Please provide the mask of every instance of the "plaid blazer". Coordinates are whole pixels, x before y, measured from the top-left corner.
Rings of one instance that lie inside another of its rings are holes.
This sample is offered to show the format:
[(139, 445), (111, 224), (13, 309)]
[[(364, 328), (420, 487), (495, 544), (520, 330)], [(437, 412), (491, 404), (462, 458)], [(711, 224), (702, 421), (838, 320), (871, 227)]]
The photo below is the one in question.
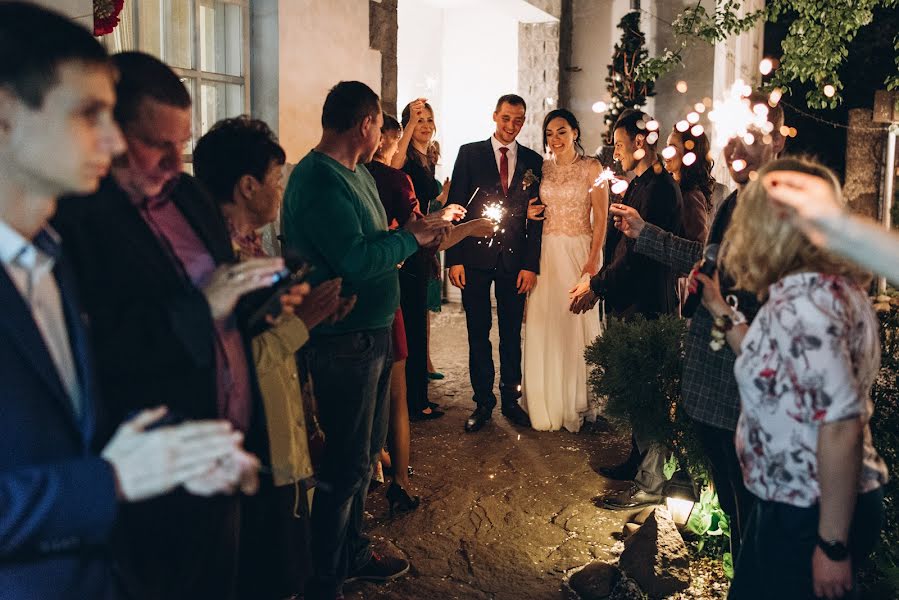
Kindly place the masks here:
[[(719, 353), (709, 348), (713, 318), (701, 304), (692, 318), (685, 342), (685, 355), (681, 394), (683, 408), (691, 418), (707, 425), (735, 431), (740, 409), (739, 393), (734, 375), (735, 354), (727, 344)], [(678, 275), (687, 275), (702, 257), (704, 246), (701, 242), (684, 239), (647, 223), (636, 240), (635, 251), (667, 265)], [(732, 294), (737, 297), (740, 311), (751, 321), (760, 307), (755, 295), (733, 289), (733, 280), (720, 268), (721, 293), (725, 296)], [(736, 191), (721, 203), (712, 224), (706, 243), (720, 243), (729, 224), (736, 202)]]

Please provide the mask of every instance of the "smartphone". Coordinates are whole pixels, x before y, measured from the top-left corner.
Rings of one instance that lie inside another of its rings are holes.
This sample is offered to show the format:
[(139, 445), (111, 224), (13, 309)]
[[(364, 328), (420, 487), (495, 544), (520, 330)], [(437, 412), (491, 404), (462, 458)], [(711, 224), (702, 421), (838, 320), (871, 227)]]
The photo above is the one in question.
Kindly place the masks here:
[(273, 276), (273, 284), (269, 289), (269, 296), (265, 302), (252, 314), (249, 320), (250, 327), (254, 327), (262, 323), (267, 316), (275, 317), (281, 313), (281, 302), (280, 298), (293, 286), (303, 283), (308, 277), (313, 269), (309, 263), (305, 263), (296, 270), (292, 272), (288, 269), (284, 269)]
[[(703, 260), (699, 268), (699, 272), (711, 278), (717, 268), (717, 264), (719, 244), (709, 244), (705, 249), (703, 255)], [(704, 287), (702, 283), (697, 282), (697, 291), (688, 295), (682, 310), (682, 316), (685, 318), (691, 318), (700, 304)]]

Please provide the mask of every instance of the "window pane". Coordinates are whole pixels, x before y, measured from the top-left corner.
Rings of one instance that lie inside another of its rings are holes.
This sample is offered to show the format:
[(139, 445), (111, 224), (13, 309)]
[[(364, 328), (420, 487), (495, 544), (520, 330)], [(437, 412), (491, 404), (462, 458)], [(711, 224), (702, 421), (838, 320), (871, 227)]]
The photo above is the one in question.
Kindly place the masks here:
[(200, 0), (200, 70), (236, 76), (242, 75), (243, 28), (242, 17), (242, 6), (218, 0)]
[(200, 105), (201, 131), (205, 132), (217, 121), (224, 118), (237, 116), (244, 112), (243, 101), (243, 85), (238, 85), (205, 81), (201, 83)]
[(170, 66), (190, 69), (194, 68), (192, 32), (194, 28), (194, 11), (193, 0), (164, 0), (165, 9), (162, 14), (167, 16), (163, 21), (165, 45), (165, 54), (163, 58)]
[(142, 0), (137, 3), (138, 11), (139, 43), (141, 50), (155, 56), (171, 66), (188, 69), (193, 68), (193, 44), (191, 32), (193, 28), (193, 0)]

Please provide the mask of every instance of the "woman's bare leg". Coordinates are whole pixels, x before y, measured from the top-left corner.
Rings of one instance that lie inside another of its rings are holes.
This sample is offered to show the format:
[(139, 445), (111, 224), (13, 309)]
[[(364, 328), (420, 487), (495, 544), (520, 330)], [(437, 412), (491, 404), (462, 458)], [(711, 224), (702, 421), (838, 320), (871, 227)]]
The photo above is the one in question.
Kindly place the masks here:
[(407, 490), (409, 485), (408, 470), (410, 458), (410, 432), (405, 373), (405, 360), (393, 363), (390, 387), (390, 412), (388, 445), (393, 469), (393, 478), (396, 483)]

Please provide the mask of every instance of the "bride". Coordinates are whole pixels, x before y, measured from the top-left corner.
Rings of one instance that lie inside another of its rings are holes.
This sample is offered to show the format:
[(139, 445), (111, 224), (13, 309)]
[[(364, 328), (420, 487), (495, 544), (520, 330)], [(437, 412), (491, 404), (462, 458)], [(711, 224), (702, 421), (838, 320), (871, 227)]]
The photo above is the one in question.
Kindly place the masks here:
[(576, 117), (565, 108), (549, 112), (544, 121), (544, 144), (552, 155), (544, 162), (540, 187), (540, 200), (545, 206), (539, 281), (528, 300), (523, 362), (523, 406), (529, 414), (533, 428), (537, 430), (557, 430), (563, 428), (576, 433), (584, 420), (595, 420), (597, 410), (588, 387), (588, 372), (583, 350), (601, 333), (599, 306), (580, 316), (570, 313), (569, 289), (596, 274), (600, 270), (608, 216), (608, 184), (594, 185), (603, 168), (597, 159), (586, 157), (579, 140), (580, 129)]

